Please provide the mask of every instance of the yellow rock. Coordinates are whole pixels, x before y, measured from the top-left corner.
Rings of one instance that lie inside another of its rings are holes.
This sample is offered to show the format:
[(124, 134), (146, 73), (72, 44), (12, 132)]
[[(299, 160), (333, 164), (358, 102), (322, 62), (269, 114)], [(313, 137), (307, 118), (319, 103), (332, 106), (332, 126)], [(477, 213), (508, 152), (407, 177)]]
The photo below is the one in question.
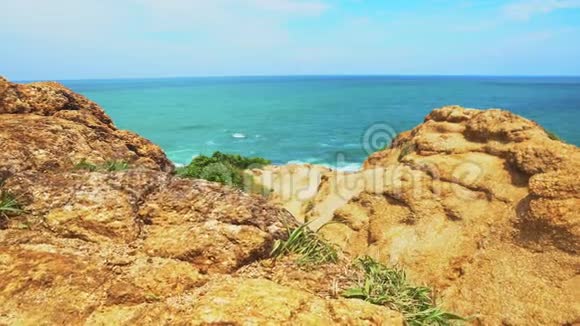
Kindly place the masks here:
[[(575, 146), (551, 139), (542, 127), (533, 122), (503, 110), (479, 110), (450, 106), (434, 110), (426, 117), (425, 122), (410, 131), (401, 133), (389, 148), (370, 155), (361, 171), (352, 173), (325, 171), (321, 180), (310, 185), (318, 191), (300, 205), (297, 198), (287, 197), (278, 203), (297, 212), (309, 211), (302, 216), (328, 240), (336, 244), (352, 256), (370, 255), (383, 262), (403, 266), (415, 282), (428, 284), (439, 292), (445, 305), (461, 315), (474, 317), (482, 324), (570, 324), (580, 320), (580, 310), (578, 304), (571, 304), (579, 290), (576, 286), (570, 286), (580, 264), (580, 190), (578, 179), (580, 168), (580, 150)], [(296, 182), (300, 188), (308, 188), (309, 175), (316, 174), (310, 166), (293, 166), (294, 176), (304, 176)], [(286, 170), (279, 166), (273, 173), (282, 173)], [(270, 174), (269, 179), (281, 178)]]

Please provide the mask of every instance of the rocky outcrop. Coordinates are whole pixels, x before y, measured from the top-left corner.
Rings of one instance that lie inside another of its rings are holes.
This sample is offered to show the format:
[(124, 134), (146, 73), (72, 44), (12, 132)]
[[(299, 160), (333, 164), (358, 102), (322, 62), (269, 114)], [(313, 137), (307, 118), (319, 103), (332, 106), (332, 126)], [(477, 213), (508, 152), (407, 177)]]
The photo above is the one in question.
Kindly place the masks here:
[[(266, 261), (276, 240), (286, 236), (286, 227), (295, 225), (295, 219), (286, 210), (273, 206), (263, 198), (202, 180), (181, 179), (171, 173), (173, 167), (159, 148), (137, 135), (116, 129), (107, 115), (95, 104), (56, 83), (11, 84), (0, 78), (0, 190), (15, 197), (23, 210), (20, 215), (0, 213), (0, 324), (14, 325), (193, 324), (308, 324), (403, 325), (401, 314), (366, 302), (325, 295), (323, 291), (312, 291), (307, 287), (273, 280), (269, 273), (254, 274), (241, 272)], [(74, 168), (82, 159), (95, 164), (116, 160), (128, 161), (130, 168), (122, 171), (90, 170)], [(299, 269), (294, 263), (282, 265), (288, 271)]]
[(117, 129), (108, 115), (95, 103), (55, 82), (42, 82), (23, 85), (11, 83), (0, 76), (0, 169), (13, 173), (27, 170), (50, 171), (59, 171), (68, 170), (84, 159), (97, 165), (110, 161), (123, 161), (143, 167), (170, 172), (174, 167), (160, 148), (149, 141), (131, 132)]
[(118, 324), (150, 324), (148, 323), (199, 325), (221, 324), (236, 325), (327, 325), (331, 324), (350, 325), (404, 325), (400, 315), (382, 307), (369, 304), (363, 301), (338, 299), (324, 300), (304, 291), (282, 286), (266, 279), (243, 279), (224, 277), (210, 282), (189, 295), (181, 296), (170, 303), (145, 304), (129, 307), (116, 306), (106, 309), (100, 309), (91, 315), (87, 321), (87, 325)]
[[(425, 122), (414, 129), (400, 134), (390, 148), (370, 155), (361, 171), (355, 173), (327, 172), (308, 168), (270, 168), (258, 173), (257, 179), (266, 174), (264, 186), (271, 180), (296, 177), (291, 196), (274, 195), (277, 201), (290, 208), (327, 238), (352, 256), (370, 255), (383, 262), (403, 266), (415, 281), (424, 282), (436, 289), (449, 309), (465, 316), (473, 316), (476, 324), (528, 325), (532, 324), (553, 325), (580, 323), (580, 279), (578, 272), (580, 265), (580, 189), (577, 177), (580, 170), (580, 150), (576, 147), (551, 138), (543, 128), (536, 123), (503, 110), (477, 110), (451, 106), (434, 110), (426, 117)], [(297, 204), (296, 194), (302, 194), (301, 204)], [(308, 189), (317, 189), (313, 194)]]
[(78, 239), (62, 238), (49, 233), (37, 231), (12, 229), (0, 231), (0, 278), (4, 280), (0, 287), (0, 324), (78, 324), (99, 325), (108, 324), (131, 325), (136, 323), (175, 324), (201, 325), (215, 323), (244, 324), (261, 324), (265, 323), (288, 324), (403, 325), (401, 315), (384, 307), (372, 305), (361, 300), (334, 299), (324, 298), (295, 287), (282, 285), (263, 278), (203, 273), (189, 262), (176, 259), (149, 256), (137, 248), (112, 244), (93, 243)]

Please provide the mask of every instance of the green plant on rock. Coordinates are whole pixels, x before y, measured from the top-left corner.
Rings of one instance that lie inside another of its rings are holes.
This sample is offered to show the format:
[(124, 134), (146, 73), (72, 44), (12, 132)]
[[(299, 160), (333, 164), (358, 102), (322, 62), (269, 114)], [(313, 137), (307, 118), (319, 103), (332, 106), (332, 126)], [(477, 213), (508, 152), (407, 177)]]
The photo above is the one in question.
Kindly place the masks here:
[(202, 155), (195, 157), (189, 165), (177, 169), (176, 174), (183, 177), (200, 179), (204, 179), (210, 181), (217, 182), (242, 189), (245, 187), (244, 180), (244, 170), (251, 168), (258, 168), (271, 163), (269, 160), (258, 157), (245, 157), (240, 155), (230, 154), (225, 154), (218, 151), (211, 156)]
[(305, 212), (309, 212), (313, 210), (315, 208), (315, 204), (314, 199), (311, 199), (306, 202), (304, 210)]
[(402, 145), (400, 155), (399, 153), (398, 159), (399, 161), (403, 159), (406, 156), (416, 150), (416, 146), (413, 142), (407, 141)]
[(380, 263), (369, 257), (358, 258), (355, 264), (356, 268), (362, 272), (363, 276), (358, 281), (356, 286), (344, 291), (343, 296), (347, 298), (356, 298), (364, 300), (377, 305), (383, 305), (391, 309), (401, 312), (405, 319), (408, 325), (450, 325), (455, 321), (465, 321), (462, 317), (444, 311), (435, 304), (433, 297), (432, 290), (426, 287), (412, 285), (407, 282), (406, 275), (403, 270), (395, 268), (390, 268)]
[(562, 140), (556, 133), (555, 135), (555, 133), (544, 128), (545, 133), (546, 133), (551, 140), (563, 141)]
[(119, 171), (123, 171), (129, 169), (130, 167), (129, 163), (125, 161), (119, 160), (114, 160), (108, 161), (101, 165), (97, 165), (87, 161), (86, 159), (83, 159), (73, 167), (74, 170), (85, 170), (93, 172), (96, 171), (106, 171), (110, 172)]
[(98, 166), (89, 162), (85, 159), (82, 159), (81, 161), (74, 166), (74, 170), (81, 170), (96, 171), (98, 168)]
[(129, 163), (125, 161), (119, 160), (114, 160), (110, 161), (107, 161), (102, 167), (103, 170), (111, 172), (118, 171), (123, 171), (129, 169), (130, 167)]
[(9, 192), (2, 190), (0, 193), (0, 217), (5, 219), (11, 216), (19, 215), (24, 212), (20, 204), (17, 200), (16, 197)]
[(278, 257), (289, 254), (296, 254), (300, 256), (298, 260), (298, 264), (312, 264), (337, 263), (339, 258), (337, 249), (323, 240), (317, 233), (309, 229), (307, 223), (299, 226), (299, 227), (292, 229), (288, 228), (288, 238), (285, 240), (277, 240), (274, 245), (271, 254), (272, 257)]

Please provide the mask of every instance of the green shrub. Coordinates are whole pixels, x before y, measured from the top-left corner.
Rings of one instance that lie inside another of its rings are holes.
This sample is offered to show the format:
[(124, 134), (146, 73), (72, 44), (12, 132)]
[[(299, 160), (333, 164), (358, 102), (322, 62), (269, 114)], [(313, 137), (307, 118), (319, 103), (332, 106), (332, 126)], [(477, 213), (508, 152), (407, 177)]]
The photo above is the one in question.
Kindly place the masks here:
[(271, 161), (257, 157), (247, 157), (231, 154), (225, 154), (218, 151), (211, 156), (202, 155), (195, 157), (189, 165), (177, 169), (176, 174), (183, 177), (201, 179), (217, 182), (227, 185), (233, 186), (242, 189), (244, 188), (244, 170), (251, 168), (257, 168), (271, 163)]
[(362, 299), (374, 304), (387, 306), (389, 308), (401, 312), (405, 319), (408, 325), (449, 325), (454, 321), (464, 321), (463, 318), (453, 314), (445, 312), (440, 308), (435, 305), (431, 289), (424, 287), (410, 285), (407, 281), (406, 276), (404, 271), (396, 268), (390, 268), (377, 262), (370, 257), (358, 258), (355, 266), (364, 273), (362, 278), (358, 282), (357, 286), (346, 290), (343, 294), (344, 297)]
[(7, 218), (10, 216), (19, 215), (23, 213), (22, 207), (18, 202), (14, 195), (9, 192), (2, 190), (0, 193), (0, 218)]
[(322, 240), (317, 233), (309, 229), (307, 224), (303, 224), (295, 229), (288, 229), (288, 238), (285, 240), (277, 240), (274, 245), (271, 256), (276, 257), (282, 256), (288, 254), (296, 254), (300, 256), (298, 263), (301, 264), (311, 264), (334, 263), (338, 262), (338, 253), (335, 247)]

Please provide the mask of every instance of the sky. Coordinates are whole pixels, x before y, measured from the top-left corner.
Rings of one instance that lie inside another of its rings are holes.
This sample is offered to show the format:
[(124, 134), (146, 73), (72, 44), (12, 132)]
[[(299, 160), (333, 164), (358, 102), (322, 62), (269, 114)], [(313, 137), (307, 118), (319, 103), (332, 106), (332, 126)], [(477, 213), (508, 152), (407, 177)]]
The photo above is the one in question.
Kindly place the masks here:
[(0, 74), (13, 80), (119, 78), (240, 75), (510, 75), (580, 75), (580, 0), (482, 0), (478, 1), (414, 0), (78, 0), (0, 0)]

